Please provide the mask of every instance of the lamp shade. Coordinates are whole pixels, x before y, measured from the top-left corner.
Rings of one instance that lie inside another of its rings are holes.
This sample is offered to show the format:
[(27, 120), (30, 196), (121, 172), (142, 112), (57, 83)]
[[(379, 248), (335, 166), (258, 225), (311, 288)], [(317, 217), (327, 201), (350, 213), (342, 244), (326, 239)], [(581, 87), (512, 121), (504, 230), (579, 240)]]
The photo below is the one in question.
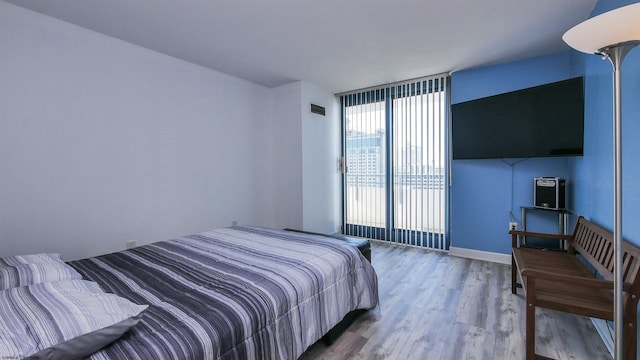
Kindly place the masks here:
[(593, 54), (604, 48), (615, 45), (631, 41), (640, 41), (640, 3), (635, 3), (630, 5), (624, 6), (591, 18), (575, 26), (566, 32), (562, 38), (568, 45), (577, 50), (586, 53)]

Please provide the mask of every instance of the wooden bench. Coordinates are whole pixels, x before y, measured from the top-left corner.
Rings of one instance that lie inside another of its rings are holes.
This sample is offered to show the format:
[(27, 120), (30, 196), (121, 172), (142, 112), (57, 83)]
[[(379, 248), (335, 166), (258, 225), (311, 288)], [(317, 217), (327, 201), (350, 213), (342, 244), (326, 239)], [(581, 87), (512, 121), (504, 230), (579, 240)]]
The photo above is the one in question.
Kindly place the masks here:
[[(546, 234), (513, 230), (509, 232), (512, 236), (512, 293), (516, 294), (517, 287), (524, 287), (526, 299), (526, 360), (549, 359), (535, 353), (535, 307), (541, 307), (591, 317), (613, 321), (614, 314), (613, 279), (614, 263), (613, 234), (580, 216), (577, 221), (573, 234), (569, 235)], [(637, 335), (637, 308), (640, 289), (640, 249), (625, 241), (623, 245), (623, 289), (624, 293), (623, 306), (623, 337), (624, 359), (636, 359)], [(566, 251), (556, 251), (519, 246), (519, 236), (566, 240)], [(523, 284), (517, 283), (519, 273)]]

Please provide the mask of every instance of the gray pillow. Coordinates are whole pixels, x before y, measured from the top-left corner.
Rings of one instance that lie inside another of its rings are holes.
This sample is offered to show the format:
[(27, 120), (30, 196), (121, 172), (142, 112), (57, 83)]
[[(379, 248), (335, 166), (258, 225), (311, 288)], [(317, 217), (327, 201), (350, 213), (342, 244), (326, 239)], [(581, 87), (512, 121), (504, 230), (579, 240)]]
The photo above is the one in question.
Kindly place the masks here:
[(67, 280), (35, 284), (0, 291), (0, 355), (19, 358), (28, 357), (47, 359), (70, 359), (83, 358), (116, 340), (138, 322), (148, 305), (138, 305), (113, 294), (104, 293), (96, 283), (83, 280)]

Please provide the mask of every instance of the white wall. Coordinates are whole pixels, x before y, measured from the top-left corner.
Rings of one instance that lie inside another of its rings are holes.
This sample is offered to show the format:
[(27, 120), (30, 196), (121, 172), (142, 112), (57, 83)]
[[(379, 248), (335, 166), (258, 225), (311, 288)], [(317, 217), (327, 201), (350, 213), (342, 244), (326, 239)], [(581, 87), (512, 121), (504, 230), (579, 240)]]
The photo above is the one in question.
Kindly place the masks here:
[[(275, 227), (301, 229), (308, 231), (324, 233), (340, 232), (341, 218), (341, 175), (339, 171), (340, 145), (340, 122), (339, 103), (335, 96), (307, 82), (299, 81), (274, 88), (273, 115), (273, 162), (278, 164), (277, 168), (279, 172), (273, 174), (274, 189), (273, 194), (274, 211), (272, 221)], [(326, 116), (320, 116), (310, 112), (310, 103), (326, 107)]]
[[(277, 216), (279, 205), (271, 201), (272, 174), (284, 174), (272, 162), (272, 90), (77, 27), (0, 1), (0, 255), (56, 250), (69, 260), (123, 249), (127, 240), (135, 240), (141, 244), (228, 225), (234, 220), (247, 224), (271, 226), (287, 222)], [(298, 199), (292, 198), (294, 209)]]
[(273, 206), (271, 212), (271, 222), (275, 228), (303, 229), (302, 166), (302, 157), (301, 96), (302, 82), (294, 82), (273, 89), (273, 117), (271, 129), (272, 137), (272, 157), (273, 170), (272, 177), (273, 185), (271, 194)]
[[(339, 167), (341, 130), (339, 101), (336, 96), (325, 91), (308, 82), (302, 82), (302, 157), (303, 166), (303, 228), (308, 231), (324, 233), (333, 233), (340, 232), (342, 206), (341, 205), (341, 175)], [(325, 107), (326, 115), (322, 116), (310, 112), (311, 103)]]

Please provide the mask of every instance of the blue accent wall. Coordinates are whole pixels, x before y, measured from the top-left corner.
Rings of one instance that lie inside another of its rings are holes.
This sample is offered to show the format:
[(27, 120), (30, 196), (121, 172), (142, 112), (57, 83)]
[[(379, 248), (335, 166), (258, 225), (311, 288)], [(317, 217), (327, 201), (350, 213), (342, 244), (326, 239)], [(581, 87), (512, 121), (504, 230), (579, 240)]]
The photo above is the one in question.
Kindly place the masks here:
[(581, 72), (576, 72), (576, 58), (572, 56), (570, 50), (559, 53), (553, 54), (492, 66), (456, 72), (452, 74), (451, 103), (453, 104), (526, 88), (580, 76)]
[[(510, 250), (510, 238), (507, 232), (511, 210), (520, 221), (520, 206), (531, 206), (533, 202), (533, 178), (539, 176), (562, 176), (568, 179), (568, 207), (576, 214), (582, 215), (609, 229), (613, 228), (612, 81), (611, 63), (598, 56), (583, 54), (573, 50), (487, 67), (456, 72), (451, 76), (451, 100), (452, 104), (579, 76), (585, 76), (585, 133), (583, 157), (550, 158), (530, 158), (511, 167), (501, 160), (456, 160), (452, 162), (450, 233), (452, 246), (508, 254)], [(640, 137), (640, 46), (628, 54), (623, 65), (623, 236), (628, 241), (640, 245), (640, 205), (640, 141), (635, 140)], [(556, 231), (556, 217), (534, 213), (527, 217), (528, 229), (539, 231)], [(592, 13), (592, 17), (615, 8), (638, 2), (630, 0), (599, 0)], [(506, 159), (511, 163), (520, 159)]]
[[(598, 56), (569, 51), (495, 66), (458, 72), (452, 75), (451, 102), (456, 103), (582, 75), (585, 79), (585, 103), (584, 156), (580, 157), (528, 159), (511, 167), (500, 160), (457, 160), (452, 162), (451, 217), (451, 246), (506, 254), (510, 253), (510, 238), (507, 233), (510, 209), (520, 217), (519, 207), (532, 205), (533, 178), (539, 176), (567, 176), (569, 207), (575, 214), (582, 215), (611, 230), (613, 226), (613, 87), (611, 63)], [(640, 247), (640, 146), (640, 51), (640, 45), (628, 54), (622, 66), (622, 82), (623, 238)], [(554, 231), (556, 218), (537, 213), (527, 218), (529, 230)], [(640, 2), (631, 0), (599, 0), (590, 17), (624, 6)], [(512, 162), (519, 159), (508, 159)]]
[[(508, 254), (511, 247), (508, 225), (510, 221), (510, 210), (520, 220), (520, 206), (533, 206), (533, 178), (541, 176), (558, 176), (567, 178), (569, 185), (569, 200), (571, 205), (573, 179), (569, 156), (556, 158), (529, 158), (512, 166), (508, 165), (522, 159), (456, 160), (452, 162), (451, 213), (450, 223), (451, 245), (455, 247)], [(493, 66), (456, 72), (451, 76), (451, 100), (452, 104), (567, 79), (581, 75), (580, 59), (568, 51), (554, 54)], [(527, 228), (536, 231), (558, 231), (557, 216), (541, 212), (536, 212), (527, 217)]]
[[(575, 211), (611, 230), (613, 226), (613, 90), (612, 65), (598, 56), (575, 52), (574, 56), (580, 57), (580, 69), (585, 75), (585, 148), (584, 157), (573, 159), (569, 162), (571, 177), (579, 180), (576, 185)], [(640, 245), (640, 200), (640, 123), (640, 47), (636, 47), (625, 58), (622, 68), (622, 143), (623, 179), (622, 191), (623, 197), (623, 238), (635, 244)], [(638, 2), (626, 0), (600, 0), (590, 16), (592, 17), (613, 9)]]

